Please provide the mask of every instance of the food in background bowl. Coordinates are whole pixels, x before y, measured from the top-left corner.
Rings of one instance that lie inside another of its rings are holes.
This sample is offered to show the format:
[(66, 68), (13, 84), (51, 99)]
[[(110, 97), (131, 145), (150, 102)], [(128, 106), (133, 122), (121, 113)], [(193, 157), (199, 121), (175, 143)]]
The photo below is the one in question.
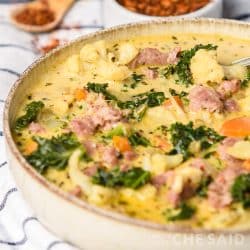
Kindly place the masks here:
[(187, 14), (196, 11), (205, 6), (211, 1), (209, 0), (187, 0), (189, 1), (183, 0), (158, 0), (154, 1), (136, 0), (137, 1), (131, 0), (117, 0), (117, 2), (128, 9), (128, 10), (139, 13), (152, 16), (160, 16), (164, 17), (169, 16), (175, 16)]
[(31, 165), (48, 180), (69, 193), (92, 204), (133, 217), (162, 224), (184, 224), (196, 228), (223, 229), (243, 225), (250, 214), (249, 186), (250, 180), (250, 102), (249, 69), (241, 66), (224, 67), (219, 63), (228, 64), (235, 59), (250, 54), (249, 41), (220, 35), (184, 34), (167, 34), (136, 37), (129, 37), (125, 40), (110, 41), (101, 40), (83, 45), (80, 51), (69, 56), (66, 60), (57, 62), (28, 90), (26, 99), (19, 108), (13, 128), (13, 136), (22, 154)]

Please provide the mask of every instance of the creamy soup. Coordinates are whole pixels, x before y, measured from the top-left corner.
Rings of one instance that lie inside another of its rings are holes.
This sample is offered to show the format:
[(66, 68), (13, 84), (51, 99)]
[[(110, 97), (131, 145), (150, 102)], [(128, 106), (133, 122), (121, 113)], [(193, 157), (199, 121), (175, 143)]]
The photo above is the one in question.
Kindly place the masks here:
[(29, 91), (25, 100), (16, 118), (13, 134), (19, 149), (30, 164), (47, 179), (65, 191), (92, 204), (133, 217), (162, 224), (180, 224), (212, 229), (231, 228), (250, 228), (250, 219), (250, 75), (247, 67), (239, 66), (227, 66), (235, 59), (250, 56), (250, 41), (228, 37), (195, 34), (179, 35), (132, 38), (130, 40), (110, 42), (102, 40), (91, 44), (84, 45), (78, 53), (50, 68)]

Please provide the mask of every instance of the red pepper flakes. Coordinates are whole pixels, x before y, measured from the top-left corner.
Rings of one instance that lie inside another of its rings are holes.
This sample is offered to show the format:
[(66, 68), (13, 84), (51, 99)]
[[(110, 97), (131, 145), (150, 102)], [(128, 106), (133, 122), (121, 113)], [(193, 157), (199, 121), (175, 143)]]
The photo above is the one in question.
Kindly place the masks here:
[(139, 13), (152, 16), (174, 16), (186, 14), (193, 12), (203, 7), (208, 4), (211, 0), (117, 0), (117, 2), (125, 7), (129, 10)]

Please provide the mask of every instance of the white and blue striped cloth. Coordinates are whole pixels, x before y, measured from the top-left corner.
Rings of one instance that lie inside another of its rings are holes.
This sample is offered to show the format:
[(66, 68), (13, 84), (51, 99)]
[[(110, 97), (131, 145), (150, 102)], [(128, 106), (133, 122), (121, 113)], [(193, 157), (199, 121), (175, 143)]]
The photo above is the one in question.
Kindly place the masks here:
[[(39, 49), (51, 39), (56, 38), (62, 40), (76, 37), (80, 35), (95, 31), (104, 28), (104, 23), (102, 9), (103, 0), (78, 0), (66, 17), (63, 23), (59, 29), (50, 33), (36, 36), (18, 30), (10, 24), (8, 16), (11, 6), (6, 2), (19, 2), (16, 0), (0, 0), (0, 250), (71, 250), (76, 248), (57, 238), (47, 231), (39, 222), (33, 214), (32, 211), (23, 200), (21, 195), (17, 189), (9, 170), (4, 147), (2, 128), (2, 113), (6, 96), (11, 86), (28, 65), (30, 65), (39, 55)], [(241, 20), (250, 20), (250, 0), (224, 0), (225, 17)]]

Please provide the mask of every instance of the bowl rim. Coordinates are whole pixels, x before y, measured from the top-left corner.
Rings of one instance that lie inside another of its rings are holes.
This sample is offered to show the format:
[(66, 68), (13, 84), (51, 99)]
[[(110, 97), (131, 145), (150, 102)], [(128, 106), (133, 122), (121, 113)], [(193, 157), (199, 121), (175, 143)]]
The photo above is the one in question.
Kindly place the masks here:
[(199, 9), (196, 10), (185, 14), (179, 15), (174, 16), (174, 15), (165, 16), (161, 16), (149, 15), (137, 12), (134, 12), (128, 9), (124, 6), (121, 4), (116, 1), (118, 0), (110, 0), (110, 4), (112, 2), (113, 5), (121, 11), (123, 11), (127, 13), (128, 14), (133, 15), (138, 17), (147, 18), (154, 18), (158, 19), (171, 18), (188, 18), (201, 16), (205, 14), (215, 7), (216, 5), (221, 3), (222, 5), (222, 0), (212, 0), (204, 6)]
[(250, 29), (250, 23), (246, 23), (241, 21), (237, 21), (224, 19), (206, 18), (195, 18), (189, 19), (181, 18), (183, 19), (153, 20), (116, 26), (85, 35), (73, 40), (66, 44), (62, 45), (34, 61), (20, 76), (12, 86), (9, 92), (5, 102), (3, 114), (3, 128), (5, 143), (10, 151), (12, 157), (13, 157), (19, 162), (19, 166), (32, 178), (44, 188), (56, 196), (70, 203), (70, 204), (92, 213), (103, 218), (112, 219), (114, 222), (142, 228), (149, 230), (155, 230), (159, 232), (166, 233), (191, 234), (197, 234), (208, 235), (212, 233), (216, 235), (230, 235), (233, 233), (240, 233), (244, 235), (250, 235), (250, 229), (237, 230), (235, 229), (213, 229), (193, 228), (190, 226), (185, 226), (177, 224), (168, 224), (164, 225), (140, 219), (130, 217), (124, 214), (98, 207), (76, 197), (64, 191), (60, 188), (50, 182), (33, 168), (25, 159), (22, 155), (13, 139), (9, 119), (10, 115), (9, 113), (11, 108), (15, 93), (21, 83), (37, 65), (64, 49), (69, 47), (73, 44), (82, 42), (89, 39), (93, 39), (106, 34), (136, 27), (141, 27), (149, 25), (158, 25), (176, 23), (183, 24), (187, 23), (192, 24), (221, 24), (232, 25), (242, 27), (246, 29)]

